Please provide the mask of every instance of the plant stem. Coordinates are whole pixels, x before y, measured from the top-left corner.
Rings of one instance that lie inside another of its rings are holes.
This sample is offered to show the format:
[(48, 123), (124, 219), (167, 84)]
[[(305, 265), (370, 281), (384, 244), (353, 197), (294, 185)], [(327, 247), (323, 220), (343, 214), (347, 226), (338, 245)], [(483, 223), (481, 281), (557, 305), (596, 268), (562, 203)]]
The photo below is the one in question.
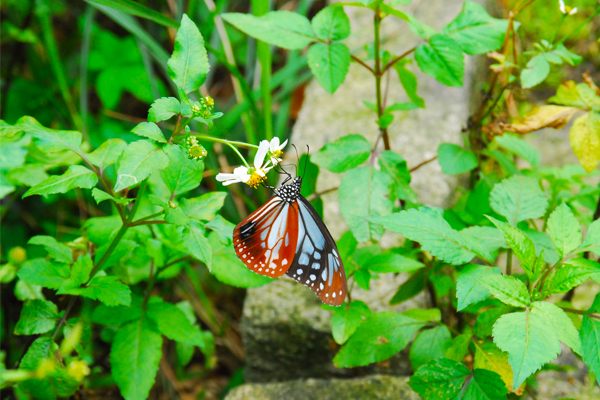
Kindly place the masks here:
[(593, 14), (585, 20), (582, 24), (577, 27), (571, 32), (562, 38), (557, 44), (562, 44), (577, 32), (584, 26), (588, 24), (593, 18), (600, 14), (600, 7), (599, 7), (594, 14)]
[[(196, 137), (204, 140), (216, 142), (224, 144), (228, 146), (239, 156), (243, 163), (247, 168), (250, 168), (246, 160), (232, 143), (241, 144), (240, 142), (233, 142), (226, 140), (204, 135), (193, 135)], [(243, 143), (246, 147), (257, 148), (258, 150), (258, 146), (251, 145)]]
[(510, 276), (512, 273), (512, 249), (509, 249), (507, 253), (506, 268), (506, 274)]
[[(381, 87), (381, 80), (383, 73), (381, 69), (380, 50), (380, 32), (381, 16), (379, 10), (379, 5), (375, 8), (374, 13), (375, 57), (375, 67), (376, 95), (378, 116), (378, 120), (382, 117), (383, 111)], [(380, 128), (380, 135), (383, 140), (385, 150), (391, 150), (387, 128)]]
[[(261, 94), (263, 110), (264, 130), (264, 135), (267, 140), (271, 140), (273, 136), (272, 100), (271, 96), (270, 83), (272, 68), (272, 58), (269, 44), (259, 40), (257, 40), (257, 53), (261, 69)], [(251, 2), (253, 14), (258, 17), (266, 14), (269, 10), (269, 0), (252, 0)]]
[(371, 73), (375, 75), (375, 71), (367, 64), (359, 58), (357, 56), (351, 55), (352, 60), (353, 60), (361, 65), (371, 72)]
[(438, 157), (436, 156), (433, 157), (420, 163), (414, 167), (409, 170), (411, 173), (419, 169), (423, 166), (431, 162), (435, 161)]
[(82, 122), (82, 133), (87, 136), (87, 118), (89, 109), (88, 104), (88, 83), (87, 79), (88, 75), (88, 65), (91, 39), (93, 23), (96, 9), (88, 4), (84, 16), (84, 26), (81, 50), (80, 79), (80, 110)]
[(382, 73), (384, 73), (390, 68), (408, 55), (415, 51), (417, 47), (416, 46), (406, 51), (402, 54), (401, 55), (396, 57), (392, 60), (383, 68)]

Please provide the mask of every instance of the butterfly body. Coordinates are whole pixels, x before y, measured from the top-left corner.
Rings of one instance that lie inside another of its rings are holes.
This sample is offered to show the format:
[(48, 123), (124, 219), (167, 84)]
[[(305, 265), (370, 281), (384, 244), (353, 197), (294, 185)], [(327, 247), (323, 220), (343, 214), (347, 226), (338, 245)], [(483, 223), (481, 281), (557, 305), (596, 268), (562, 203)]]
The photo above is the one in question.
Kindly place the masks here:
[(274, 196), (266, 203), (236, 226), (233, 237), (236, 254), (249, 269), (261, 275), (277, 278), (285, 274), (312, 289), (323, 302), (338, 306), (343, 303), (346, 293), (346, 280), (342, 262), (334, 240), (315, 210), (300, 193), (302, 178), (295, 178), (291, 183), (274, 190)]

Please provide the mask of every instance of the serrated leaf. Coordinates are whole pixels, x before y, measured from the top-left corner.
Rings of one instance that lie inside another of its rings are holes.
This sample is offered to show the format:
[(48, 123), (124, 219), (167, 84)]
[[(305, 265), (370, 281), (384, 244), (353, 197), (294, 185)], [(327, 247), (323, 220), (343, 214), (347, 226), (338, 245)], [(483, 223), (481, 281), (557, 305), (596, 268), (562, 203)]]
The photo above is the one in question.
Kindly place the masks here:
[(159, 143), (167, 143), (167, 141), (164, 136), (164, 135), (160, 129), (155, 123), (151, 122), (142, 122), (133, 128), (131, 132), (137, 136), (144, 137), (150, 139)]
[(466, 379), (470, 374), (469, 369), (463, 365), (455, 361), (444, 358), (431, 361), (418, 369), (408, 382), (410, 387), (425, 400), (452, 399), (459, 393)]
[(508, 134), (500, 136), (496, 136), (494, 140), (498, 143), (498, 145), (522, 158), (527, 161), (535, 169), (539, 168), (541, 157), (539, 151), (524, 140)]
[(160, 359), (162, 355), (162, 337), (151, 328), (146, 318), (142, 318), (121, 326), (114, 337), (110, 354), (111, 374), (123, 397), (128, 400), (145, 400), (148, 396), (153, 385), (158, 371)]
[(367, 262), (362, 265), (362, 267), (367, 268), (372, 272), (381, 273), (391, 273), (410, 272), (424, 267), (424, 264), (418, 261), (393, 252), (384, 252), (384, 253), (370, 257)]
[(559, 129), (565, 126), (576, 113), (581, 111), (580, 109), (573, 107), (567, 107), (551, 105), (547, 105), (535, 108), (530, 112), (521, 120), (515, 123), (508, 125), (503, 124), (502, 129), (506, 131), (524, 134), (542, 129), (543, 128), (552, 128)]
[(461, 234), (468, 236), (472, 239), (481, 241), (490, 253), (494, 253), (501, 248), (509, 248), (504, 238), (502, 233), (497, 229), (492, 227), (486, 226), (473, 226), (460, 230)]
[(184, 13), (181, 20), (181, 24), (176, 35), (173, 54), (168, 61), (168, 71), (173, 81), (179, 87), (183, 88), (186, 93), (196, 90), (203, 84), (205, 80), (210, 68), (203, 38), (197, 26), (192, 22), (188, 16)]
[(456, 18), (440, 31), (456, 41), (461, 47), (465, 53), (472, 55), (484, 54), (498, 49), (502, 46), (505, 34), (507, 30), (509, 21), (500, 19), (492, 18), (483, 7), (482, 5), (469, 1), (463, 3), (463, 8)]
[(311, 22), (312, 27), (317, 37), (323, 40), (328, 41), (342, 40), (346, 38), (350, 35), (350, 21), (343, 9), (343, 7), (338, 7), (328, 6), (319, 11), (313, 18)]
[(342, 179), (338, 192), (341, 213), (351, 230), (355, 238), (361, 243), (373, 239), (378, 240), (384, 232), (382, 227), (367, 220), (367, 218), (371, 218), (388, 215), (392, 212), (393, 204), (390, 196), (392, 181), (388, 175), (372, 167), (363, 167), (349, 170)]
[(539, 275), (542, 270), (535, 271), (534, 269), (537, 259), (535, 246), (533, 241), (519, 229), (512, 226), (507, 223), (500, 221), (488, 216), (488, 218), (502, 233), (506, 242), (510, 247), (521, 262), (522, 267), (527, 273), (531, 277)]
[(586, 315), (584, 315), (582, 324), (580, 330), (580, 338), (582, 346), (582, 352), (583, 360), (595, 376), (600, 376), (600, 321), (597, 320)]
[(501, 274), (500, 268), (494, 267), (490, 267), (478, 265), (468, 265), (461, 270), (458, 276), (457, 281), (456, 296), (458, 300), (457, 310), (460, 311), (472, 304), (474, 304), (489, 297), (490, 293), (485, 286), (480, 285), (476, 278), (484, 275), (493, 274)]
[(68, 264), (66, 264), (51, 262), (44, 259), (32, 259), (34, 260), (27, 261), (17, 273), (18, 277), (30, 284), (37, 285), (53, 289), (59, 289), (64, 282), (68, 279), (70, 273)]
[(523, 282), (512, 276), (504, 275), (487, 274), (485, 275), (476, 276), (475, 279), (488, 290), (491, 294), (504, 303), (517, 307), (527, 307), (531, 304), (529, 294), (527, 288)]
[(580, 225), (578, 221), (573, 214), (570, 208), (566, 203), (562, 203), (553, 211), (548, 220), (547, 231), (550, 236), (559, 255), (559, 259), (563, 259), (567, 255), (579, 247), (582, 241), (582, 237)]
[(570, 65), (573, 66), (580, 64), (583, 59), (583, 57), (577, 54), (570, 51), (561, 43), (557, 44), (552, 52), (557, 55), (558, 55), (566, 62)]
[(175, 97), (165, 97), (154, 100), (148, 113), (148, 121), (153, 122), (159, 122), (168, 119), (177, 114), (188, 116), (192, 114), (190, 106), (186, 104), (181, 104)]
[(127, 143), (121, 139), (113, 138), (107, 140), (99, 147), (91, 153), (87, 155), (88, 160), (94, 165), (98, 167), (102, 170), (116, 162), (122, 153), (127, 148)]
[(579, 285), (591, 278), (600, 279), (600, 264), (594, 261), (581, 258), (574, 258), (566, 261), (564, 265), (558, 269), (555, 273), (547, 282), (547, 284), (544, 289), (549, 293), (566, 293), (574, 287)]
[(417, 335), (411, 346), (409, 355), (412, 367), (414, 371), (417, 371), (419, 367), (433, 360), (443, 358), (445, 350), (450, 347), (452, 341), (450, 332), (447, 327), (443, 325), (424, 330)]
[(59, 318), (58, 309), (54, 303), (44, 300), (31, 300), (24, 303), (20, 317), (15, 327), (14, 332), (17, 335), (31, 335), (44, 333), (53, 329), (56, 325)]
[(540, 311), (534, 308), (519, 312), (506, 314), (499, 318), (494, 325), (493, 331), (494, 343), (502, 350), (508, 352), (509, 356), (508, 360), (513, 370), (513, 388), (519, 387), (524, 380), (545, 364), (555, 359), (560, 352), (560, 344), (553, 325)]
[(443, 172), (451, 175), (465, 173), (477, 167), (477, 158), (473, 152), (455, 144), (447, 143), (443, 143), (438, 148), (438, 162), (439, 162)]
[(351, 57), (350, 51), (346, 45), (342, 43), (333, 43), (329, 44), (321, 43), (316, 43), (310, 47), (307, 55), (308, 59), (308, 64), (313, 74), (319, 83), (328, 93), (333, 94), (344, 81), (347, 74), (350, 63)]
[(527, 64), (526, 68), (521, 71), (521, 85), (523, 89), (527, 89), (537, 85), (544, 81), (548, 75), (550, 71), (550, 65), (547, 59), (543, 53), (542, 54), (538, 54), (531, 58)]
[(370, 218), (371, 221), (381, 224), (387, 229), (394, 232), (399, 233), (411, 240), (419, 242), (424, 250), (431, 252), (431, 254), (447, 262), (457, 265), (466, 263), (470, 261), (476, 256), (467, 242), (461, 234), (455, 230), (444, 220), (442, 210), (437, 208), (421, 207), (422, 208), (403, 211), (384, 217)]
[[(511, 367), (508, 362), (508, 354), (502, 351), (492, 342), (485, 341), (481, 343), (475, 341), (475, 351), (473, 368), (478, 369), (485, 369), (497, 373), (501, 378), (508, 390), (512, 392), (513, 373)], [(495, 321), (489, 326), (490, 334), (491, 336), (492, 326)]]
[(149, 318), (154, 321), (159, 331), (168, 338), (177, 342), (191, 344), (199, 347), (204, 348), (204, 342), (203, 337), (198, 329), (192, 325), (184, 313), (176, 306), (172, 304), (161, 301), (148, 303), (147, 313)]
[(231, 245), (233, 238), (233, 233), (236, 225), (228, 221), (218, 214), (214, 219), (206, 224), (205, 227), (213, 231), (218, 237), (221, 243), (225, 245)]
[(98, 324), (107, 325), (118, 326), (133, 320), (139, 320), (143, 313), (144, 312), (141, 306), (143, 301), (141, 297), (133, 295), (129, 306), (109, 306), (102, 304), (98, 305), (91, 314), (91, 321)]
[(183, 199), (180, 207), (188, 217), (197, 220), (208, 221), (212, 220), (223, 206), (225, 199), (229, 193), (226, 192), (210, 192), (198, 197), (189, 199)]
[(71, 268), (69, 279), (62, 284), (57, 293), (58, 294), (66, 294), (68, 289), (78, 288), (81, 285), (88, 281), (90, 273), (93, 268), (93, 265), (90, 254), (86, 254), (78, 257), (78, 258)]
[(590, 225), (587, 232), (585, 239), (579, 248), (579, 251), (590, 250), (596, 253), (599, 251), (598, 246), (600, 246), (600, 220), (594, 220)]
[(30, 284), (20, 278), (15, 285), (14, 292), (16, 298), (20, 301), (33, 300), (37, 299), (41, 300), (45, 300), (45, 297), (42, 292), (42, 286)]
[(55, 152), (65, 150), (71, 150), (78, 154), (82, 153), (80, 148), (82, 140), (82, 134), (76, 131), (58, 130), (49, 129), (43, 126), (33, 118), (28, 116), (20, 118), (17, 124), (27, 133), (28, 133), (36, 139), (35, 142), (42, 151), (49, 152)]
[(154, 171), (166, 168), (169, 160), (161, 147), (147, 140), (141, 140), (130, 143), (119, 159), (117, 165), (117, 180), (114, 191), (118, 192), (124, 189), (139, 183), (148, 177)]
[(257, 17), (252, 15), (239, 13), (227, 13), (220, 15), (224, 20), (248, 35), (267, 43), (289, 50), (297, 50), (305, 47), (316, 39), (309, 20), (301, 14), (285, 11), (272, 11), (260, 17)]
[(341, 307), (337, 307), (332, 316), (331, 321), (331, 327), (334, 340), (341, 345), (345, 343), (349, 338), (363, 322), (363, 321), (371, 312), (366, 304), (358, 299), (349, 304)]
[(205, 230), (202, 224), (197, 222), (191, 222), (181, 230), (181, 238), (184, 244), (191, 255), (200, 261), (206, 264), (210, 271), (212, 267), (212, 250), (207, 238), (205, 236)]
[(172, 196), (185, 193), (198, 187), (202, 179), (202, 173), (204, 169), (204, 163), (201, 161), (190, 159), (183, 148), (178, 145), (172, 145), (167, 147), (166, 152), (169, 159), (169, 164), (167, 168), (163, 169), (160, 173)]
[(422, 71), (433, 77), (444, 85), (455, 87), (460, 87), (463, 85), (464, 67), (463, 53), (459, 45), (453, 39), (446, 35), (436, 34), (429, 38), (428, 42), (418, 46), (415, 52), (415, 58)]
[(577, 90), (580, 88), (586, 90), (582, 88), (588, 86), (584, 83), (575, 84), (574, 80), (564, 82), (557, 87), (556, 95), (548, 99), (548, 102), (572, 107), (576, 107), (584, 110), (588, 109), (588, 105), (586, 101), (582, 98), (580, 94), (583, 90)]
[(31, 238), (28, 242), (28, 244), (33, 245), (42, 245), (52, 258), (58, 262), (70, 264), (74, 260), (70, 248), (64, 244), (57, 241), (54, 237), (48, 236), (39, 235)]
[(499, 374), (485, 369), (473, 369), (473, 377), (470, 381), (463, 397), (464, 400), (505, 400), (508, 393), (506, 387)]
[(96, 174), (89, 169), (79, 165), (72, 165), (64, 174), (59, 176), (55, 175), (50, 177), (44, 181), (30, 188), (23, 196), (23, 198), (33, 195), (64, 193), (76, 188), (82, 188), (89, 189), (93, 187), (97, 184), (98, 178)]
[(505, 217), (510, 224), (514, 226), (519, 222), (524, 220), (538, 218), (543, 216), (548, 206), (548, 201), (538, 182), (535, 178), (527, 177), (519, 175), (515, 175), (495, 185), (490, 194), (490, 205), (495, 212)]
[(316, 153), (311, 156), (311, 161), (321, 167), (337, 173), (344, 172), (357, 167), (367, 160), (371, 152), (371, 146), (367, 140), (361, 135), (355, 134), (351, 134), (340, 138), (332, 142), (327, 144)]
[(600, 113), (596, 112), (589, 112), (577, 118), (571, 127), (569, 139), (572, 147), (581, 164), (587, 172), (593, 171), (598, 165), (600, 161)]
[(462, 334), (455, 337), (452, 341), (451, 345), (445, 349), (444, 353), (444, 357), (458, 362), (461, 362), (465, 356), (469, 353), (469, 345), (471, 341), (472, 335), (470, 334)]
[(425, 104), (424, 100), (417, 94), (417, 79), (415, 75), (412, 71), (408, 70), (406, 66), (411, 61), (406, 60), (402, 60), (399, 62), (395, 63), (393, 67), (397, 72), (401, 83), (411, 101), (419, 108), (424, 108)]
[(554, 328), (555, 333), (560, 341), (570, 347), (577, 354), (582, 355), (582, 346), (578, 331), (573, 322), (562, 309), (554, 304), (541, 301), (533, 302), (534, 309), (540, 312), (546, 319), (550, 320)]
[(348, 340), (334, 358), (334, 363), (339, 367), (349, 367), (364, 366), (387, 359), (406, 347), (416, 332), (427, 323), (416, 320), (394, 312), (380, 312), (369, 315)]
[(98, 205), (101, 202), (106, 200), (110, 200), (116, 203), (121, 204), (127, 204), (133, 200), (134, 199), (122, 197), (120, 198), (116, 198), (112, 196), (104, 191), (97, 188), (93, 188), (91, 194)]
[(85, 287), (79, 288), (74, 288), (62, 290), (63, 293), (78, 295), (95, 300), (99, 300), (100, 301), (108, 306), (112, 306), (129, 305), (131, 301), (131, 291), (128, 286), (119, 281), (118, 277), (114, 276), (95, 276)]

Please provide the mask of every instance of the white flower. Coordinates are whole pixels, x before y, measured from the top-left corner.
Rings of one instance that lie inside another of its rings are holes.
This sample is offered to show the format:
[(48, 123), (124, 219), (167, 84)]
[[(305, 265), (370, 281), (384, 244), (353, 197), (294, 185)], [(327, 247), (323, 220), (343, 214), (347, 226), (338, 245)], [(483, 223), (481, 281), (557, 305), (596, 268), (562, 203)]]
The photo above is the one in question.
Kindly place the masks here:
[(577, 13), (577, 7), (573, 8), (566, 6), (565, 5), (564, 0), (559, 0), (559, 7), (562, 14), (569, 15), (573, 15)]
[(283, 151), (288, 141), (286, 140), (281, 145), (278, 137), (275, 137), (269, 142), (265, 140), (261, 142), (261, 146), (264, 143), (268, 144), (269, 148), (268, 155), (273, 166), (278, 165), (282, 160), (281, 156), (283, 155)]
[(216, 180), (222, 182), (226, 186), (235, 183), (241, 182), (246, 183), (250, 180), (251, 176), (248, 168), (244, 166), (241, 166), (234, 169), (233, 173), (220, 173), (216, 175)]

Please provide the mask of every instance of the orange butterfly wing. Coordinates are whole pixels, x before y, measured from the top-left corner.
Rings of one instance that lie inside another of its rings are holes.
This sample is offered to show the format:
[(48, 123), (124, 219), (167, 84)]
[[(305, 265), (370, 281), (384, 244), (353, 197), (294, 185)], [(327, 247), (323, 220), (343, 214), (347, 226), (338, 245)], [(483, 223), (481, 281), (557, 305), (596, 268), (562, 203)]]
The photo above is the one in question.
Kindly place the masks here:
[(297, 203), (289, 204), (284, 201), (278, 195), (274, 197), (246, 218), (236, 226), (233, 236), (233, 242), (236, 253), (239, 258), (249, 269), (258, 274), (273, 278), (277, 278), (286, 273), (294, 259), (298, 237), (298, 212)]

